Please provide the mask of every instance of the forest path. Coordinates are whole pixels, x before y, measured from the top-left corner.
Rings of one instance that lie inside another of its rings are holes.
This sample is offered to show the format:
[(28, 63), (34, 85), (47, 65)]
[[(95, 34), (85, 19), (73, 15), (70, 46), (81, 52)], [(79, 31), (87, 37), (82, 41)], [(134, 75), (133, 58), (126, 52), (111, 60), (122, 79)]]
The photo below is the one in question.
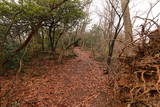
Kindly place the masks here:
[[(103, 73), (103, 66), (98, 62), (97, 62), (91, 58), (90, 57), (91, 53), (87, 51), (82, 51), (79, 47), (75, 47), (74, 51), (77, 56), (76, 58), (67, 60), (64, 61), (64, 64), (57, 64), (51, 60), (47, 60), (38, 62), (32, 62), (33, 67), (27, 70), (32, 70), (32, 74), (27, 74), (31, 76), (30, 77), (22, 75), (19, 81), (17, 81), (17, 85), (12, 87), (11, 91), (9, 92), (7, 98), (2, 99), (2, 105), (5, 105), (5, 103), (10, 102), (10, 104), (18, 104), (22, 107), (108, 107), (107, 104), (107, 100), (109, 96), (107, 96), (107, 78)], [(5, 85), (2, 88), (2, 92), (7, 90), (4, 89), (10, 89), (6, 87), (11, 87), (11, 84), (13, 80), (11, 79), (0, 78), (2, 80), (1, 83)], [(38, 71), (37, 75), (36, 71)], [(39, 75), (42, 74), (44, 75)]]

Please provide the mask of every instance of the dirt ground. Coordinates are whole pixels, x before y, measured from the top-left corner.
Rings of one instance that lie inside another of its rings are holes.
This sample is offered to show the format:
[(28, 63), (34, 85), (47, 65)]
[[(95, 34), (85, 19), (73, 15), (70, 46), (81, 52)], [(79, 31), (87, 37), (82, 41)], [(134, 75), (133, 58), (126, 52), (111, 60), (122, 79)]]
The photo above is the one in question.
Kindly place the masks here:
[(15, 75), (3, 77), (0, 77), (0, 87), (1, 107), (111, 107), (108, 102), (110, 96), (108, 92), (107, 81), (108, 76), (103, 74), (103, 67), (101, 63), (94, 60), (90, 57), (91, 53), (87, 51), (83, 51), (78, 47), (73, 50), (77, 56), (77, 57), (73, 59), (67, 59), (63, 61), (63, 64), (58, 64), (53, 60), (47, 59), (39, 61), (36, 60), (31, 62), (25, 73), (20, 74), (16, 77)]

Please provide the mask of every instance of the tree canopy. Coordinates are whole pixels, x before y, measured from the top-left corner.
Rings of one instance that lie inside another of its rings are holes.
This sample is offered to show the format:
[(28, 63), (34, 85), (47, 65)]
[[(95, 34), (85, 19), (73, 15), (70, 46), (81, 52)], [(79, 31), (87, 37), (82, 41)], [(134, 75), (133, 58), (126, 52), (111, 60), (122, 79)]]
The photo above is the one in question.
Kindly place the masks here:
[[(0, 37), (1, 47), (4, 51), (0, 53), (3, 54), (3, 60), (7, 58), (5, 57), (11, 56), (16, 54), (22, 50), (30, 43), (34, 36), (36, 36), (37, 40), (35, 41), (45, 41), (43, 40), (42, 40), (42, 32), (45, 32), (45, 37), (43, 37), (44, 40), (44, 38), (48, 38), (48, 42), (47, 43), (49, 47), (52, 47), (52, 51), (54, 51), (57, 46), (57, 45), (63, 34), (69, 30), (74, 30), (75, 26), (79, 24), (85, 17), (84, 7), (88, 2), (89, 1), (73, 0), (18, 0), (17, 2), (13, 1), (4, 0), (0, 1)], [(6, 62), (4, 61), (0, 61), (1, 62)]]

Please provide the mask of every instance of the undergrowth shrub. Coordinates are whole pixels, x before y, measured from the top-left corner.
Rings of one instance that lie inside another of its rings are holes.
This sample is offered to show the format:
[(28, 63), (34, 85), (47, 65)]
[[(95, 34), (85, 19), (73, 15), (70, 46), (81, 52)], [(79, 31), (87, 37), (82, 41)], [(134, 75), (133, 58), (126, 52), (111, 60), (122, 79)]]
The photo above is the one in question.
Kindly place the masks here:
[(28, 54), (23, 55), (25, 54), (24, 53), (25, 49), (22, 51), (15, 54), (14, 55), (13, 50), (17, 49), (18, 45), (19, 47), (18, 43), (14, 42), (10, 42), (9, 44), (5, 44), (5, 46), (3, 47), (5, 47), (3, 51), (3, 57), (0, 58), (3, 58), (2, 61), (4, 64), (3, 65), (3, 69), (7, 70), (14, 69), (19, 67), (19, 62), (22, 56), (24, 55), (23, 59), (24, 63), (25, 61), (29, 61), (30, 57)]

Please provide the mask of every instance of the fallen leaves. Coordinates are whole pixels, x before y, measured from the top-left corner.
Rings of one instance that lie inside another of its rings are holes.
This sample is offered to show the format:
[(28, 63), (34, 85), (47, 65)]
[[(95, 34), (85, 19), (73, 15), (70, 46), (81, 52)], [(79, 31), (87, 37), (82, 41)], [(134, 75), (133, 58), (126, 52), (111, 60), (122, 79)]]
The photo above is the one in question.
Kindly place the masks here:
[[(22, 107), (28, 107), (32, 106), (37, 107), (77, 107), (75, 106), (80, 107), (84, 106), (89, 107), (93, 107), (93, 103), (99, 100), (97, 100), (98, 96), (104, 96), (100, 94), (100, 93), (104, 91), (107, 95), (106, 89), (107, 91), (107, 87), (106, 85), (107, 79), (105, 75), (103, 75), (103, 71), (100, 66), (102, 65), (90, 58), (90, 52), (86, 51), (81, 51), (80, 48), (75, 48), (74, 51), (77, 56), (79, 56), (74, 59), (69, 59), (63, 60), (64, 64), (58, 64), (54, 62), (56, 61), (45, 59), (39, 62), (40, 61), (35, 60), (31, 62), (31, 66), (28, 67), (28, 70), (26, 74), (22, 76), (19, 76), (17, 81), (16, 84), (12, 84), (12, 81), (14, 81), (14, 76), (12, 76), (13, 78), (8, 80), (2, 77), (0, 77), (0, 83), (3, 84), (1, 93), (5, 93), (12, 85), (14, 85), (11, 92), (9, 92), (8, 96), (3, 98), (1, 102), (2, 107), (3, 106), (10, 105), (14, 103), (15, 104)], [(103, 102), (103, 105), (107, 105), (106, 98), (104, 98), (100, 101)], [(97, 103), (97, 107), (102, 107), (100, 106), (102, 105)]]

